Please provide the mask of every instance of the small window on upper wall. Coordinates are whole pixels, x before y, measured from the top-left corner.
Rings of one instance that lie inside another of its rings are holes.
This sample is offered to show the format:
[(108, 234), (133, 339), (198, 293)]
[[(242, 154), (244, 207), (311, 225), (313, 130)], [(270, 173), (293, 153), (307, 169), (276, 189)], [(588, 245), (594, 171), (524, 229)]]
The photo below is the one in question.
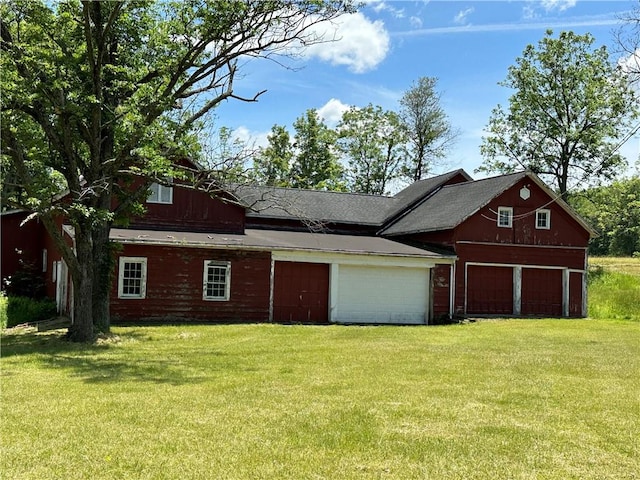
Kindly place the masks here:
[(150, 187), (150, 193), (147, 202), (149, 203), (172, 204), (173, 198), (173, 188), (169, 186), (162, 185), (157, 183), (153, 183)]
[(546, 209), (540, 209), (536, 211), (536, 229), (550, 229), (550, 210)]
[(513, 211), (512, 207), (498, 207), (498, 215), (497, 226), (502, 227), (511, 228), (513, 219)]

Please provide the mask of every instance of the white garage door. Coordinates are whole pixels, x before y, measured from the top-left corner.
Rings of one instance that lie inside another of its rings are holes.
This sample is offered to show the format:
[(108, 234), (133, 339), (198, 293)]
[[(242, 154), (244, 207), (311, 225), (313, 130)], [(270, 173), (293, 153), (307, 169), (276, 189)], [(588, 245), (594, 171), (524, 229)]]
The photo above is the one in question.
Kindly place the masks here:
[(363, 266), (339, 265), (336, 311), (331, 320), (340, 323), (376, 323), (399, 324), (425, 324), (429, 301), (429, 268), (374, 267)]

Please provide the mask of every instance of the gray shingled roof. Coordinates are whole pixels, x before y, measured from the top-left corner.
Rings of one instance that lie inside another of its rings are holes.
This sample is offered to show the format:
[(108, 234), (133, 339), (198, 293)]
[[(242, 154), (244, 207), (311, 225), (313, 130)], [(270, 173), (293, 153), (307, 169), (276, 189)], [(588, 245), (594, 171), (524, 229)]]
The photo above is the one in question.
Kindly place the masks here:
[(435, 193), (424, 202), (419, 205), (380, 233), (384, 235), (394, 235), (452, 229), (488, 203), (494, 198), (518, 181), (527, 175), (523, 172), (445, 186)]
[(250, 209), (246, 216), (288, 219), (299, 219), (315, 221), (380, 226), (385, 222), (436, 190), (444, 183), (459, 173), (469, 176), (462, 170), (457, 170), (445, 174), (415, 182), (396, 194), (394, 197), (324, 191), (265, 187), (241, 186), (234, 190), (234, 194)]
[(347, 223), (369, 225), (380, 225), (386, 217), (386, 213), (397, 203), (393, 197), (323, 191), (282, 188), (241, 186), (234, 193), (251, 209), (247, 211), (247, 217), (260, 217), (310, 220), (315, 221)]
[(260, 230), (247, 229), (244, 235), (211, 233), (123, 229), (113, 228), (110, 234), (111, 239), (121, 243), (130, 244), (186, 246), (200, 248), (256, 250), (261, 251), (301, 251), (335, 253), (344, 253), (360, 255), (376, 255), (396, 257), (411, 257), (437, 259), (451, 257), (451, 255), (444, 255), (379, 237), (358, 236), (303, 232)]

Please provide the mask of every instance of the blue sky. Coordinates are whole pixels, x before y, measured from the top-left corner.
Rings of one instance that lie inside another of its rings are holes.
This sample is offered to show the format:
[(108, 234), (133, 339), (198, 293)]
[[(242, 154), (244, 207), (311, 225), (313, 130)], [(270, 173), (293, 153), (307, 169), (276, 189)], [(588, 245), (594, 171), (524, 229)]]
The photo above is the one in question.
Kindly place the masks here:
[[(614, 60), (618, 55), (613, 33), (621, 23), (620, 17), (638, 5), (637, 1), (540, 0), (508, 1), (395, 1), (369, 0), (357, 14), (342, 17), (329, 28), (329, 36), (336, 32), (341, 41), (310, 48), (302, 58), (287, 63), (296, 69), (291, 71), (269, 61), (253, 61), (243, 67), (241, 78), (236, 79), (236, 93), (252, 97), (257, 91), (268, 89), (256, 103), (227, 102), (217, 109), (217, 124), (233, 129), (238, 137), (262, 145), (273, 124), (283, 125), (293, 132), (292, 123), (308, 109), (316, 108), (329, 126), (334, 126), (342, 112), (350, 106), (379, 105), (386, 109), (397, 110), (400, 97), (417, 79), (424, 76), (437, 77), (441, 103), (451, 122), (461, 133), (444, 164), (436, 167), (434, 174), (461, 167), (477, 178), (473, 172), (482, 162), (479, 146), (492, 109), (498, 104), (507, 105), (511, 92), (497, 83), (505, 79), (507, 71), (528, 44), (537, 44), (548, 28), (557, 33), (563, 30), (593, 34), (597, 45), (607, 44)], [(621, 150), (634, 166), (639, 154), (639, 139), (634, 137)]]

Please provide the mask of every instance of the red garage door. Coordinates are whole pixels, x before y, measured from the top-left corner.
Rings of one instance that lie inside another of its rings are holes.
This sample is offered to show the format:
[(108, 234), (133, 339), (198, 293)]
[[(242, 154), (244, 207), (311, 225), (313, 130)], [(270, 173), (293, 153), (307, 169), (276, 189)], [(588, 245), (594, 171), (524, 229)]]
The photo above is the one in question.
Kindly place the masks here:
[(329, 265), (323, 264), (293, 262), (275, 262), (274, 282), (274, 302), (273, 321), (278, 322), (299, 322), (326, 323), (328, 319)]
[(482, 266), (470, 265), (467, 271), (467, 314), (474, 314), (503, 315), (513, 315), (513, 267)]
[(522, 273), (521, 309), (522, 315), (549, 316), (562, 316), (562, 301), (563, 295), (562, 274), (562, 270), (556, 269), (545, 269), (523, 268)]

